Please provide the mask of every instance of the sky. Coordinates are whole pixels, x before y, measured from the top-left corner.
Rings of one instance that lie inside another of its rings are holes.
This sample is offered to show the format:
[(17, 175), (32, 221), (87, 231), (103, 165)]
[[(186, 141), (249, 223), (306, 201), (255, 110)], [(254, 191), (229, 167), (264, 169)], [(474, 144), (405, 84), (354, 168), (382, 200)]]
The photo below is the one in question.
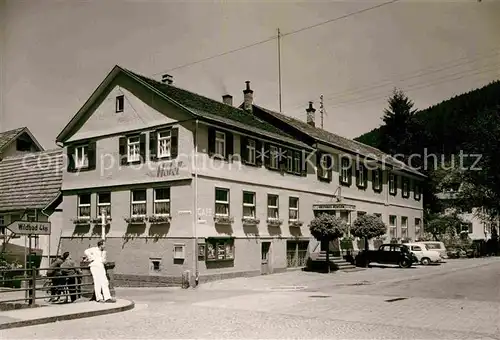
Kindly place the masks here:
[(500, 78), (500, 0), (402, 0), (338, 20), (332, 20), (389, 0), (309, 1), (137, 1), (114, 0), (100, 1), (0, 0), (0, 131), (26, 125), (45, 148), (55, 148), (55, 138), (112, 68), (115, 64), (158, 79), (166, 72), (173, 76), (175, 85), (218, 100), (226, 93), (233, 95), (235, 104), (242, 102), (245, 81), (251, 81), (255, 104), (279, 111), (277, 39), (200, 62), (196, 62), (275, 37), (279, 28), (283, 36), (281, 41), (282, 110), (286, 114), (305, 121), (308, 101), (313, 101), (317, 110), (316, 124), (320, 126), (319, 97), (324, 96), (324, 128), (345, 137), (354, 138), (380, 125), (384, 109), (394, 87), (401, 88), (415, 103), (415, 108), (422, 109)]

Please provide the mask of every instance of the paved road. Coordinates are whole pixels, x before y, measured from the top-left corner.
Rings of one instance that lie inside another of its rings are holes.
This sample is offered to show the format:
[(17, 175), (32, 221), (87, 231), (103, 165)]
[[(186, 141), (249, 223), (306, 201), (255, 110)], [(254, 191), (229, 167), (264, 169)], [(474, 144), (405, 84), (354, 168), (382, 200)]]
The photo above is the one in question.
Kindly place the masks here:
[(185, 290), (164, 288), (152, 289), (117, 289), (118, 294), (123, 298), (133, 299), (137, 304), (134, 310), (119, 314), (9, 330), (0, 333), (1, 339), (98, 339), (128, 339), (231, 338), (302, 339), (306, 338), (341, 339), (500, 339), (500, 259), (454, 260), (440, 266), (404, 270), (391, 268), (373, 268), (358, 272), (348, 273), (322, 274), (299, 272), (291, 272), (248, 279), (225, 280), (204, 285), (195, 290)]

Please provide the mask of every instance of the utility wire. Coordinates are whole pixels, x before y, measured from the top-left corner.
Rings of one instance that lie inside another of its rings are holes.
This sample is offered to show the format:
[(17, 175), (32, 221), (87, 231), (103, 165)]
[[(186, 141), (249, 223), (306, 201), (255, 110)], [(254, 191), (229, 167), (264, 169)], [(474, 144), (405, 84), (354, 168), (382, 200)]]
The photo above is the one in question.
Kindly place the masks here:
[[(497, 70), (500, 63), (495, 65), (489, 65), (487, 69), (480, 70), (470, 70), (466, 72), (459, 72), (446, 76), (442, 78), (434, 79), (438, 81), (425, 84), (414, 84), (402, 89), (406, 92), (413, 91), (419, 89), (423, 89), (438, 84), (461, 79), (465, 77), (472, 76), (480, 74)], [(329, 106), (329, 108), (336, 108), (358, 104), (376, 100), (381, 99), (387, 97), (387, 94), (383, 95), (380, 94), (375, 97), (370, 97), (363, 100), (341, 102), (336, 105)], [(466, 74), (473, 71), (477, 71), (470, 74)], [(457, 76), (459, 77), (452, 77)]]
[[(218, 58), (250, 48), (272, 41), (279, 37), (275, 35), (271, 37), (248, 45), (247, 45), (215, 55), (181, 65), (164, 71), (158, 72), (152, 75), (153, 76), (169, 72), (194, 65), (214, 59)], [(333, 22), (375, 9), (397, 2), (402, 0), (392, 0), (387, 2), (373, 6), (360, 10), (343, 15), (320, 23), (305, 27), (286, 33), (279, 35), (282, 37), (288, 36), (324, 25)]]
[[(379, 82), (375, 82), (370, 85), (362, 86), (357, 88), (353, 87), (345, 91), (332, 92), (329, 97), (324, 98), (326, 99), (333, 100), (341, 99), (346, 96), (360, 93), (370, 91), (377, 88), (389, 86), (394, 86), (394, 83), (401, 82), (431, 74), (441, 72), (445, 70), (454, 68), (475, 62), (479, 60), (489, 58), (500, 55), (500, 50), (496, 49), (491, 50), (488, 52), (497, 51), (494, 53), (486, 56), (469, 59), (466, 56), (455, 60), (447, 61), (446, 66), (438, 68), (427, 68), (411, 73), (407, 73), (405, 78), (396, 79), (386, 78)], [(291, 110), (304, 107), (304, 99), (301, 104), (290, 108)], [(456, 63), (459, 61), (465, 59), (465, 62)]]

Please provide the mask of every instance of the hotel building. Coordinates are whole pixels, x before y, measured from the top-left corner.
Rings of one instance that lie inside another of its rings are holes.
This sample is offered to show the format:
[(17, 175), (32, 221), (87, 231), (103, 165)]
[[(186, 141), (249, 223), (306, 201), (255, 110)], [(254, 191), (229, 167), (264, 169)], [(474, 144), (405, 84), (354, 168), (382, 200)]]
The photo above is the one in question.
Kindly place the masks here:
[[(243, 91), (243, 105), (234, 107), (231, 95), (224, 95), (220, 102), (174, 86), (168, 75), (160, 82), (115, 66), (55, 140), (66, 150), (67, 162), (62, 184), (64, 225), (61, 240), (61, 251), (71, 251), (76, 258), (105, 234), (109, 258), (116, 263), (115, 277), (119, 283), (134, 285), (157, 285), (178, 284), (184, 271), (189, 270), (200, 282), (227, 277), (267, 274), (303, 266), (311, 238), (308, 225), (318, 211), (333, 211), (350, 223), (361, 213), (376, 213), (388, 224), (387, 239), (415, 238), (423, 230), (421, 182), (424, 175), (373, 148), (341, 137), (314, 126), (314, 108), (309, 104), (307, 121), (303, 122), (253, 104), (253, 92), (248, 81)], [(106, 227), (102, 229), (101, 220), (105, 211)]]

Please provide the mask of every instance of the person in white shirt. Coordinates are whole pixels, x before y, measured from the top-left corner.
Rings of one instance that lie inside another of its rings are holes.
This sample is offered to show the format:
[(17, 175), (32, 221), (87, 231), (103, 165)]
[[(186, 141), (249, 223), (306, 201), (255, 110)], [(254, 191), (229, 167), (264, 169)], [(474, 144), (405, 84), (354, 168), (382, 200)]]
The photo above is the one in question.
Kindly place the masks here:
[(101, 240), (97, 243), (97, 247), (93, 247), (84, 251), (85, 255), (90, 263), (90, 270), (93, 277), (96, 300), (98, 302), (113, 303), (116, 301), (112, 299), (109, 289), (109, 283), (107, 278), (105, 269), (104, 265), (106, 261), (106, 252), (104, 249), (104, 242), (105, 241)]

